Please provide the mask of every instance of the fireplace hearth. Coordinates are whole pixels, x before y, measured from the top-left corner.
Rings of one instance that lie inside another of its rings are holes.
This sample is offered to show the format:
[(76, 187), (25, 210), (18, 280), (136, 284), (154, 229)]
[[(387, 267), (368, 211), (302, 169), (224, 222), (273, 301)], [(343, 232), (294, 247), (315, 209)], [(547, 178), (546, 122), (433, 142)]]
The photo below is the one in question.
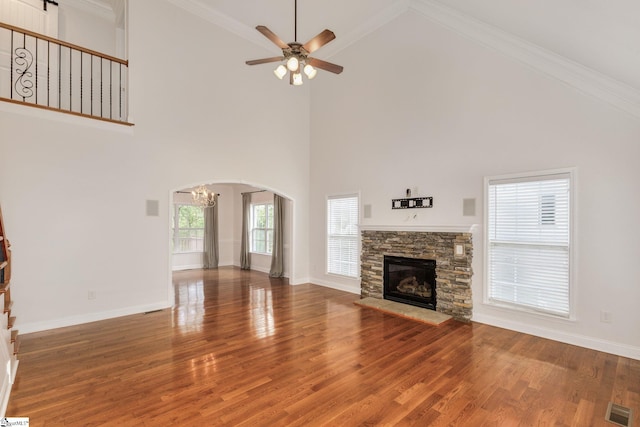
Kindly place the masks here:
[(421, 259), (393, 256), (384, 256), (383, 298), (394, 301), (430, 309), (436, 310), (437, 299), (436, 296), (436, 260)]

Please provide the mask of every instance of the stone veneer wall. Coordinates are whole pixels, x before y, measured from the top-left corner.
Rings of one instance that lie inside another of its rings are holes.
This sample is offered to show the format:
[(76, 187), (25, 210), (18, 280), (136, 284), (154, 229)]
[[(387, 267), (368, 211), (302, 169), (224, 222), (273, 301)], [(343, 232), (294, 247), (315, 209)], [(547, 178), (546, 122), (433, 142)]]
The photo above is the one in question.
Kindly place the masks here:
[[(473, 245), (472, 247), (472, 233), (440, 232), (387, 231), (362, 230), (361, 278), (361, 297), (368, 297), (383, 298), (384, 255), (436, 260), (436, 283), (437, 301), (436, 310), (449, 315), (461, 321), (470, 321), (472, 314), (472, 298), (471, 289)], [(454, 243), (464, 243), (465, 251), (464, 256), (454, 256)]]

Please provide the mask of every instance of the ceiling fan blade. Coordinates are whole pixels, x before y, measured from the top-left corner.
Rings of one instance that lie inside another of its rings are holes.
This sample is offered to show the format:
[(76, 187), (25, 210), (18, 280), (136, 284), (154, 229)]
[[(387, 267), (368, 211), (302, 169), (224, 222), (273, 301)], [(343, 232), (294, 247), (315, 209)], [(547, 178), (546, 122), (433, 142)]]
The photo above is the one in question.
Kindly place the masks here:
[(327, 71), (337, 74), (340, 74), (344, 69), (342, 66), (321, 60), (313, 58), (307, 58), (307, 63), (314, 67)]
[(329, 42), (336, 38), (334, 33), (326, 28), (325, 30), (307, 42), (303, 47), (308, 53), (312, 53)]
[(256, 27), (256, 31), (257, 30), (275, 44), (282, 49), (286, 49), (290, 47), (285, 43), (274, 33), (265, 26), (260, 25)]
[(267, 63), (278, 62), (284, 60), (284, 56), (278, 56), (280, 57), (262, 58), (264, 59), (250, 60), (246, 61), (247, 66), (248, 65), (255, 65)]

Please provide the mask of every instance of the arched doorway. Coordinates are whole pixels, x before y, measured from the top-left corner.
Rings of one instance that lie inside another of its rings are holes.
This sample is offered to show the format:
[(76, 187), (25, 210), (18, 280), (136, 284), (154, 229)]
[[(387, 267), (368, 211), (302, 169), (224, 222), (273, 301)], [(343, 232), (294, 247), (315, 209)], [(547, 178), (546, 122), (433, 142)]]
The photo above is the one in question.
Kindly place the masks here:
[[(251, 239), (251, 270), (269, 273), (272, 255), (272, 224), (268, 220), (272, 214), (274, 193), (284, 198), (283, 209), (283, 243), (284, 276), (290, 278), (292, 262), (292, 223), (294, 203), (292, 199), (283, 194), (264, 186), (252, 184), (220, 182), (220, 183), (204, 183), (208, 191), (218, 194), (218, 224), (219, 266), (241, 266), (242, 220), (242, 193), (249, 194), (251, 201), (252, 222), (250, 227)], [(190, 191), (202, 184), (183, 187), (172, 192), (171, 203), (172, 210), (171, 231), (171, 271), (203, 268), (203, 250), (202, 243), (203, 223), (200, 217), (194, 217), (194, 202)]]

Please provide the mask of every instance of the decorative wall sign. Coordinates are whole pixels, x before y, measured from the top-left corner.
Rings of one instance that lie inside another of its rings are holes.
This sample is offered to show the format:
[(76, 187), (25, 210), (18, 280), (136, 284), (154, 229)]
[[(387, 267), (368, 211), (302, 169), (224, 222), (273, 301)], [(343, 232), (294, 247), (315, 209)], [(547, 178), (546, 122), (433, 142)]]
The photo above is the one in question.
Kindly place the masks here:
[(392, 209), (399, 209), (422, 208), (433, 208), (433, 197), (416, 197), (414, 198), (410, 198), (392, 199)]

